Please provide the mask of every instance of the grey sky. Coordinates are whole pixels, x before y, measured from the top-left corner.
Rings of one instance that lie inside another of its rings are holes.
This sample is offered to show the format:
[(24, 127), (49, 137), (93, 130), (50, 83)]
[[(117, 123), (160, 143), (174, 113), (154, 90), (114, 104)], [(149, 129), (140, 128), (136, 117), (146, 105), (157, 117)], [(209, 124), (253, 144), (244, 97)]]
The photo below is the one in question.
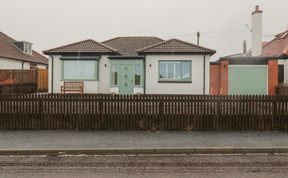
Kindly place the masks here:
[(196, 32), (200, 30), (201, 34), (200, 45), (217, 50), (217, 54), (213, 56), (213, 61), (220, 56), (228, 55), (234, 53), (241, 52), (243, 40), (246, 39), (250, 48), (251, 35), (245, 24), (251, 25), (251, 13), (257, 3), (264, 12), (263, 17), (263, 41), (267, 41), (274, 35), (286, 29), (288, 25), (288, 0), (0, 0), (0, 30), (8, 35), (13, 37), (18, 40), (24, 40), (32, 42), (35, 50), (41, 51), (61, 45), (90, 38), (101, 41), (117, 36), (134, 36), (138, 35), (157, 36), (164, 39), (177, 38), (196, 43)]

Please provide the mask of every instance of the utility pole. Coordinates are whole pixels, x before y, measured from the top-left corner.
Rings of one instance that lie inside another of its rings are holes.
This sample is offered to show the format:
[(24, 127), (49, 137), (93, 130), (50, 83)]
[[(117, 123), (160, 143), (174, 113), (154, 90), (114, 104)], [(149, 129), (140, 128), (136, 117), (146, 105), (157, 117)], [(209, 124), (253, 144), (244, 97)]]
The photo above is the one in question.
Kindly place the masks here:
[(200, 43), (200, 32), (198, 30), (197, 35), (197, 45), (201, 44)]

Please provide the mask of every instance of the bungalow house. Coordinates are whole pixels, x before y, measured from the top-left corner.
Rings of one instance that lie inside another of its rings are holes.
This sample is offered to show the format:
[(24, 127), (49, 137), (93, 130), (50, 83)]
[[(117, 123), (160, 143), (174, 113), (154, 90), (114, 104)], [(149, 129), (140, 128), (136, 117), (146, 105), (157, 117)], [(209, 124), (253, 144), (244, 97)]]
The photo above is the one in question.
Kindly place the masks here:
[(155, 37), (118, 37), (100, 43), (90, 39), (70, 44), (44, 51), (43, 53), (49, 56), (49, 93), (60, 93), (64, 82), (79, 81), (84, 83), (84, 93), (99, 93), (134, 94), (209, 94), (209, 72), (210, 56), (216, 52), (213, 50), (176, 39), (165, 40)]
[(48, 66), (48, 59), (42, 55), (33, 50), (32, 49), (32, 43), (25, 41), (17, 41), (12, 38), (1, 32), (0, 33), (0, 69), (33, 69), (37, 68), (46, 69)]
[(261, 39), (262, 35), (262, 12), (257, 5), (255, 10), (252, 14), (252, 48), (248, 52), (244, 43), (243, 53), (223, 57), (219, 60), (210, 64), (210, 92), (212, 95), (223, 94), (221, 95), (246, 94), (275, 95), (275, 88), (280, 84), (288, 82), (288, 63), (287, 59), (288, 55), (288, 30), (276, 35), (274, 39), (268, 42), (263, 43)]

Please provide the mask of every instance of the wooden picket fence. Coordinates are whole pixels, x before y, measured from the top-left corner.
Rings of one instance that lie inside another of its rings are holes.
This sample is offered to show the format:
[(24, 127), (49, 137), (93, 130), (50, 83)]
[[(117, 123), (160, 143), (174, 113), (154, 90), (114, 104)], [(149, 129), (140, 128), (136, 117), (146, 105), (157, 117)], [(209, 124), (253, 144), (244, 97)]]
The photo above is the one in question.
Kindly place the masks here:
[(288, 130), (288, 97), (268, 96), (221, 96), (199, 95), (115, 95), (93, 94), (75, 95), (77, 94), (32, 94), (28, 95), (6, 95), (0, 96), (0, 129), (56, 129), (123, 130), (177, 130), (200, 131), (243, 131)]
[(48, 90), (48, 70), (46, 69), (38, 69), (26, 70), (16, 69), (10, 70), (6, 69), (8, 70), (0, 70), (0, 94), (17, 94), (30, 93), (43, 92), (47, 92)]

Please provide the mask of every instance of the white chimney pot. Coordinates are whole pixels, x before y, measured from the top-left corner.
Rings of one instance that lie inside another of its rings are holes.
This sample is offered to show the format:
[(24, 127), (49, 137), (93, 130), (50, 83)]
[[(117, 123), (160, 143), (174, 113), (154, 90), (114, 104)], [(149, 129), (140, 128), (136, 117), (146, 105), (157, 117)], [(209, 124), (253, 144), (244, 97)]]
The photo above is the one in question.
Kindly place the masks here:
[(258, 4), (255, 8), (255, 10), (252, 14), (252, 56), (260, 56), (262, 52), (262, 15), (263, 11), (259, 9), (259, 8)]

